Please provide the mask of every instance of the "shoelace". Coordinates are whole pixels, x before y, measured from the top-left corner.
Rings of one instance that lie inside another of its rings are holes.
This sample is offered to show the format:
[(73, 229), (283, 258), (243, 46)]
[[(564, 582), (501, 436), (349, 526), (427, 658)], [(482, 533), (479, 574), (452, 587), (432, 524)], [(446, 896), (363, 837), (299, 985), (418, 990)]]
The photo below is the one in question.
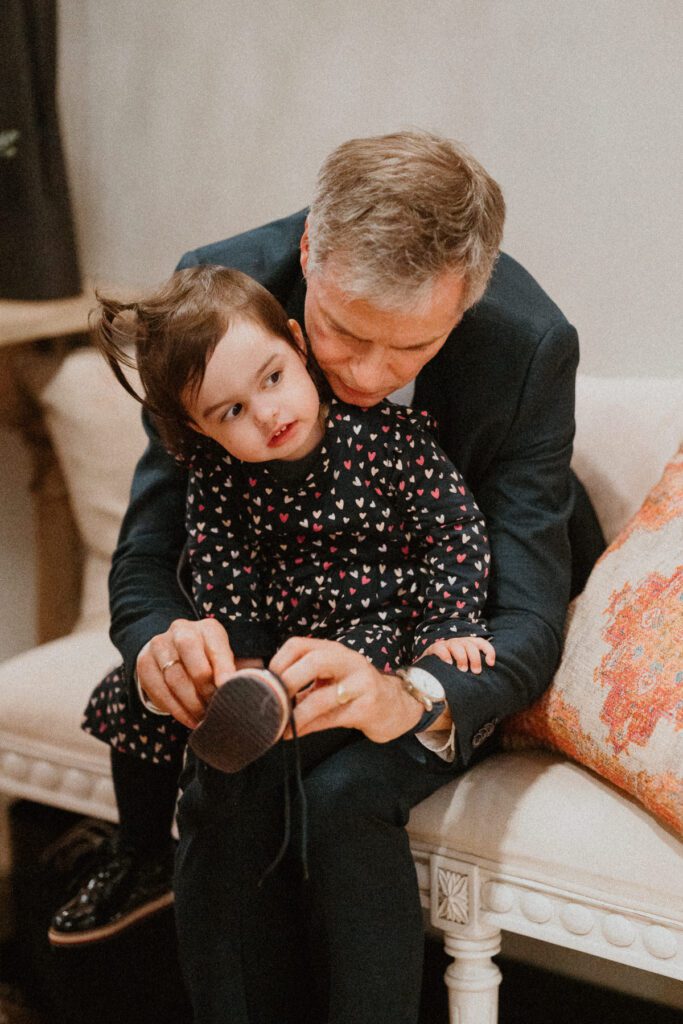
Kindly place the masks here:
[[(292, 730), (292, 741), (294, 756), (294, 771), (301, 810), (301, 857), (304, 881), (309, 879), (308, 862), (308, 814), (307, 801), (303, 781), (299, 740), (292, 708), (289, 717), (289, 724)], [(283, 757), (285, 826), (282, 843), (274, 860), (266, 869), (257, 884), (260, 888), (264, 881), (278, 866), (286, 854), (291, 839), (291, 797), (290, 780), (287, 761), (286, 743), (280, 740)], [(188, 539), (181, 553), (176, 571), (176, 578), (179, 587), (196, 617), (201, 618), (195, 604), (191, 590), (186, 584), (184, 577), (189, 565), (189, 548), (192, 540)], [(272, 673), (284, 689), (284, 683), (276, 674)]]
[[(301, 765), (300, 743), (297, 731), (292, 708), (289, 718), (289, 724), (292, 730), (292, 746), (294, 757), (294, 772), (300, 804), (301, 824), (301, 844), (300, 851), (304, 881), (309, 879), (308, 863), (308, 810)], [(286, 743), (281, 740), (280, 744), (283, 756), (284, 800), (284, 808), (285, 822), (283, 840), (274, 860), (266, 869), (257, 884), (261, 888), (266, 878), (275, 871), (287, 852), (291, 837), (291, 819), (292, 809), (290, 775), (288, 764)], [(277, 674), (272, 673), (283, 688), (284, 684)]]

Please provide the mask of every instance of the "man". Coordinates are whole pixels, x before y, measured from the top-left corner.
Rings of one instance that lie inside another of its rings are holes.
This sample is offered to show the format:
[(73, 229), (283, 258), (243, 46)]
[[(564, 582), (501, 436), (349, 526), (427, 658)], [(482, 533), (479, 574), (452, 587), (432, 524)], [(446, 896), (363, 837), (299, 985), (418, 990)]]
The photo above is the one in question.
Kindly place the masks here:
[[(589, 506), (570, 470), (578, 338), (561, 313), (519, 265), (499, 252), (505, 211), (500, 189), (477, 162), (445, 140), (423, 133), (411, 132), (345, 143), (324, 162), (311, 210), (184, 256), (180, 266), (219, 262), (257, 277), (305, 327), (316, 357), (337, 397), (365, 408), (406, 387), (411, 405), (429, 410), (439, 422), (440, 444), (465, 476), (487, 520), (492, 550), (492, 574), (486, 613), (496, 649), (496, 666), (476, 675), (430, 656), (404, 678), (380, 673), (358, 654), (333, 643), (293, 637), (271, 663), (293, 694), (317, 677), (334, 683), (311, 694), (295, 711), (308, 813), (308, 839), (301, 804), (294, 807), (293, 827), (310, 865), (310, 880), (302, 884), (296, 855), (263, 880), (283, 831), (280, 747), (237, 776), (223, 776), (190, 758), (181, 803), (176, 892), (181, 958), (198, 1022), (311, 1021), (416, 1024), (423, 940), (416, 882), (404, 827), (411, 807), (496, 747), (496, 728), (504, 717), (528, 705), (547, 685), (559, 659), (563, 623), (572, 585), (569, 523), (579, 504), (588, 520), (588, 549), (575, 562), (574, 592), (580, 588), (601, 543)], [(191, 728), (199, 722), (214, 690), (233, 670), (228, 634), (215, 620), (192, 621), (174, 576), (184, 536), (185, 477), (148, 425), (150, 444), (138, 467), (110, 579), (113, 640), (122, 653), (128, 678), (136, 676), (143, 698)], [(285, 774), (293, 772), (291, 744), (285, 744)], [(431, 700), (439, 716), (424, 712)]]

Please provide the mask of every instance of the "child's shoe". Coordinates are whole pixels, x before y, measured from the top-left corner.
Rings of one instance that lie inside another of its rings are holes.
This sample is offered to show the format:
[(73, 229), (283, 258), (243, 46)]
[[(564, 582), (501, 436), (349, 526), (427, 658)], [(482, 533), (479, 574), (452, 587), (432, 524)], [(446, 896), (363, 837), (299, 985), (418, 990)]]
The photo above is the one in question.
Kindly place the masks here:
[(237, 772), (260, 757), (283, 736), (291, 715), (291, 703), (285, 687), (278, 677), (267, 669), (251, 668), (238, 671), (216, 690), (208, 705), (204, 719), (190, 735), (189, 744), (194, 753), (202, 760), (217, 770), (229, 773)]
[(70, 900), (54, 914), (48, 932), (49, 942), (54, 946), (84, 945), (109, 939), (131, 926), (169, 906), (173, 901), (172, 885), (174, 844), (170, 841), (162, 850), (144, 853), (124, 844), (115, 833), (100, 844), (93, 864), (81, 879), (80, 887)]

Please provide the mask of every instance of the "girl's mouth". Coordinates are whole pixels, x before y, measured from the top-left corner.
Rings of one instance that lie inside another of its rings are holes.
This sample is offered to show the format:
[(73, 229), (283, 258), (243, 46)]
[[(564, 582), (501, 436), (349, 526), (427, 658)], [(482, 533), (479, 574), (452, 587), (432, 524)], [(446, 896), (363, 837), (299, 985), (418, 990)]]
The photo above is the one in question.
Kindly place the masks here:
[(296, 426), (296, 420), (281, 427), (273, 434), (268, 442), (268, 447), (277, 447), (279, 446), (289, 439)]

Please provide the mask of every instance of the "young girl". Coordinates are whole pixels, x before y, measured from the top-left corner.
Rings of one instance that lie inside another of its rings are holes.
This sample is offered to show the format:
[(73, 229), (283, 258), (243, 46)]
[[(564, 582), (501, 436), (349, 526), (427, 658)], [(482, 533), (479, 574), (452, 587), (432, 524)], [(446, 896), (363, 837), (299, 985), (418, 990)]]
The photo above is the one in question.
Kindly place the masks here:
[[(367, 656), (379, 668), (389, 672), (430, 652), (475, 672), (495, 658), (481, 614), (485, 602), (489, 554), (484, 522), (461, 476), (436, 444), (426, 415), (385, 403), (363, 411), (328, 396), (299, 327), (261, 286), (237, 271), (204, 265), (177, 273), (163, 290), (148, 300), (127, 306), (104, 300), (98, 330), (100, 344), (121, 384), (137, 397), (122, 368), (133, 364), (124, 343), (135, 342), (144, 404), (156, 420), (162, 440), (189, 470), (186, 515), (193, 604), (198, 617), (217, 617), (226, 627), (237, 665), (264, 666), (287, 637), (298, 635), (337, 640)], [(164, 830), (166, 844), (172, 815), (170, 773), (175, 779), (187, 731), (172, 720), (130, 707), (123, 692), (119, 673), (99, 684), (87, 709), (84, 728), (115, 748), (113, 767), (124, 835), (129, 807), (136, 803), (138, 822), (154, 803), (167, 807)], [(238, 690), (230, 679), (218, 690), (194, 739), (198, 756), (230, 771), (240, 733), (231, 719), (231, 744), (223, 742), (223, 696), (236, 693), (250, 732), (249, 705), (242, 703), (249, 680)], [(50, 934), (53, 943), (91, 941), (124, 928), (131, 916), (124, 909), (112, 926), (97, 924), (95, 901), (82, 899), (82, 892), (55, 917)], [(151, 764), (167, 765), (163, 799), (155, 802)], [(137, 765), (147, 761), (147, 785), (142, 790)], [(287, 722), (284, 715), (275, 731), (280, 736)], [(271, 684), (257, 672), (258, 686)]]

